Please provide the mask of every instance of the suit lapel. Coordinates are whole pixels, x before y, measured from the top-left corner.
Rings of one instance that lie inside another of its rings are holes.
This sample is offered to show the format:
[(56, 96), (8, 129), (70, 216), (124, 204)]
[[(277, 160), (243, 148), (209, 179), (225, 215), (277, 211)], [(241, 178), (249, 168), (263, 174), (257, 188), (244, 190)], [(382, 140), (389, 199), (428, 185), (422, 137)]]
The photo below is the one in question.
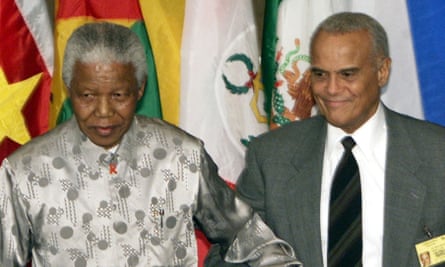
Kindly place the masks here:
[[(418, 179), (416, 174), (421, 166), (415, 151), (416, 145), (411, 143), (408, 136), (416, 133), (409, 133), (397, 115), (385, 108), (388, 130), (388, 142), (385, 177), (385, 196), (383, 254), (383, 266), (405, 266), (412, 252), (420, 216), (426, 192), (425, 185)], [(320, 124), (310, 130), (315, 134), (306, 136), (304, 142), (298, 142), (299, 146), (298, 151), (306, 151), (306, 153), (295, 153), (292, 159), (292, 163), (295, 168), (293, 173), (288, 180), (289, 189), (286, 198), (289, 203), (297, 203), (289, 206), (289, 216), (291, 231), (297, 255), (305, 255), (302, 259), (307, 266), (322, 266), (322, 260), (320, 228), (320, 200), (324, 145), (326, 137), (326, 125), (320, 126)]]
[(293, 237), (297, 250), (297, 255), (305, 255), (303, 262), (309, 266), (322, 266), (322, 260), (320, 228), (320, 196), (321, 186), (322, 166), (324, 147), (324, 142), (326, 135), (326, 126), (318, 125), (316, 129), (311, 130), (312, 135), (304, 136), (305, 142), (299, 142), (298, 151), (305, 151), (305, 153), (295, 153), (291, 160), (294, 167), (294, 172), (289, 178), (287, 182), (289, 188), (286, 198), (289, 203), (296, 203), (289, 206), (289, 223)]
[(415, 233), (418, 226), (426, 190), (425, 186), (417, 179), (416, 172), (419, 168), (420, 164), (417, 156), (414, 150), (416, 146), (410, 142), (408, 138), (409, 134), (400, 122), (392, 112), (386, 110), (388, 130), (388, 142), (385, 178), (385, 201), (383, 259), (383, 266), (405, 266), (413, 248)]

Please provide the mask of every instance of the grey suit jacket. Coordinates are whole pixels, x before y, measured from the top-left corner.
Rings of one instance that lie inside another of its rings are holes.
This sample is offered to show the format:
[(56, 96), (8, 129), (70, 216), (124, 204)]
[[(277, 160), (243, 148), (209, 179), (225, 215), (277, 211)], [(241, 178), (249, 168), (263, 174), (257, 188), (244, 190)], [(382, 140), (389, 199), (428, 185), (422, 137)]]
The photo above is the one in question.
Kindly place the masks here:
[[(324, 147), (327, 129), (325, 118), (318, 116), (299, 122), (295, 122), (260, 136), (251, 143), (247, 155), (247, 166), (238, 181), (237, 190), (240, 194), (263, 218), (279, 237), (290, 243), (295, 250), (297, 256), (303, 263), (305, 267), (322, 267), (322, 259), (320, 229), (320, 197)], [(445, 128), (396, 113), (384, 107), (388, 128), (388, 143), (385, 176), (385, 202), (384, 215), (383, 266), (393, 267), (398, 266), (420, 266), (415, 251), (415, 244), (428, 239), (424, 231), (424, 226), (428, 227), (435, 236), (445, 234)]]

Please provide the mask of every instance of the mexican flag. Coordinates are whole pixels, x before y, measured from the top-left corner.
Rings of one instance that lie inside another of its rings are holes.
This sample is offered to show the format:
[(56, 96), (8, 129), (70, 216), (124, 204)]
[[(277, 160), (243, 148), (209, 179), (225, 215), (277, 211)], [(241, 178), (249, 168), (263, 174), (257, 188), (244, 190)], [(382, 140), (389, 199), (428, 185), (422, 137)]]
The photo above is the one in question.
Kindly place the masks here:
[(314, 102), (310, 92), (310, 79), (308, 68), (310, 64), (309, 47), (311, 34), (320, 21), (332, 13), (331, 2), (324, 0), (266, 0), (263, 34), (262, 59), (263, 80), (266, 96), (266, 106), (269, 116), (270, 129), (276, 128), (292, 121), (307, 118), (313, 113)]
[(0, 162), (17, 148), (31, 139), (47, 131), (49, 127), (48, 119), (49, 111), (51, 78), (53, 73), (53, 38), (49, 15), (47, 11), (46, 1), (42, 0), (25, 1), (11, 0), (1, 0), (0, 11), (0, 34), (1, 38), (0, 47)]
[(143, 98), (139, 102), (137, 109), (137, 113), (152, 117), (162, 117), (161, 107), (158, 88), (158, 83), (155, 64), (150, 42), (145, 26), (138, 0), (129, 0), (125, 1), (115, 0), (99, 1), (77, 0), (71, 0), (69, 1), (59, 1), (57, 6), (56, 25), (55, 29), (56, 57), (52, 89), (51, 122), (53, 126), (71, 117), (73, 111), (69, 102), (66, 98), (66, 90), (62, 80), (61, 70), (62, 66), (63, 55), (67, 40), (73, 31), (78, 27), (86, 23), (96, 21), (107, 21), (129, 27), (137, 34), (145, 46), (149, 73), (147, 82)]
[(443, 105), (445, 98), (445, 94), (442, 88), (444, 73), (443, 39), (445, 26), (443, 12), (445, 8), (445, 2), (438, 0), (433, 1), (403, 0), (376, 0), (372, 1), (352, 0), (337, 1), (333, 0), (267, 0), (265, 9), (262, 58), (262, 66), (267, 105), (271, 118), (271, 127), (278, 127), (293, 120), (297, 120), (313, 115), (316, 111), (310, 102), (305, 71), (309, 65), (309, 39), (312, 32), (320, 21), (333, 13), (346, 11), (361, 12), (370, 15), (378, 20), (387, 31), (392, 62), (391, 76), (387, 86), (382, 90), (381, 99), (389, 107), (399, 112), (440, 124), (445, 125), (445, 119)]

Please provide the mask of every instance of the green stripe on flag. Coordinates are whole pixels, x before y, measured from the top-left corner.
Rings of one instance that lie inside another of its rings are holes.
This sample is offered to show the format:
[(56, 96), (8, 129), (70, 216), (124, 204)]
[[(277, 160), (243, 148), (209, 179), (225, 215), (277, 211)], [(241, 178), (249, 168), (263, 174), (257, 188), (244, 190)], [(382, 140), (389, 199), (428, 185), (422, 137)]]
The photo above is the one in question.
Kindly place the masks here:
[(262, 55), (261, 53), (262, 62), (261, 66), (262, 72), (262, 79), (264, 88), (265, 100), (265, 110), (270, 120), (272, 113), (272, 93), (275, 86), (276, 79), (277, 63), (275, 57), (275, 52), (277, 41), (277, 35), (276, 31), (277, 25), (278, 10), (281, 0), (269, 0), (265, 2), (265, 11), (264, 20), (262, 48)]
[(56, 123), (57, 125), (67, 120), (72, 117), (73, 113), (73, 110), (71, 102), (69, 98), (67, 98), (63, 103), (59, 113), (57, 119)]
[(138, 104), (137, 108), (136, 113), (150, 117), (162, 118), (161, 104), (160, 99), (158, 86), (158, 82), (156, 68), (154, 58), (148, 34), (145, 27), (144, 23), (141, 21), (137, 21), (131, 28), (139, 37), (143, 44), (145, 48), (147, 60), (148, 72), (148, 76), (144, 94)]

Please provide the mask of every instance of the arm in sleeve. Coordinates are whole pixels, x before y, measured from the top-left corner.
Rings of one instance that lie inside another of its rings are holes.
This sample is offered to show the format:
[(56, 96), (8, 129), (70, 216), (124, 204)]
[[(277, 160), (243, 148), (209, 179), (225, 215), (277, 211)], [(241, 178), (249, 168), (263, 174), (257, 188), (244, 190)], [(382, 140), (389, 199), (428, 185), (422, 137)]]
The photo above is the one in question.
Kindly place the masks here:
[(300, 266), (300, 262), (296, 260), (293, 250), (289, 244), (282, 240), (277, 238), (271, 230), (262, 220), (259, 215), (253, 212), (252, 208), (239, 198), (218, 175), (218, 171), (216, 165), (207, 153), (202, 148), (201, 159), (201, 177), (197, 203), (197, 209), (195, 215), (195, 219), (198, 225), (212, 243), (218, 243), (221, 247), (221, 255), (225, 255), (225, 261), (233, 263), (247, 262), (251, 266)]
[(14, 186), (13, 179), (14, 173), (11, 169), (8, 161), (5, 159), (0, 167), (0, 266), (5, 267), (13, 267), (26, 266), (29, 261), (31, 256), (30, 249), (30, 243), (29, 236), (30, 230), (28, 221), (25, 215), (25, 207), (18, 192)]

